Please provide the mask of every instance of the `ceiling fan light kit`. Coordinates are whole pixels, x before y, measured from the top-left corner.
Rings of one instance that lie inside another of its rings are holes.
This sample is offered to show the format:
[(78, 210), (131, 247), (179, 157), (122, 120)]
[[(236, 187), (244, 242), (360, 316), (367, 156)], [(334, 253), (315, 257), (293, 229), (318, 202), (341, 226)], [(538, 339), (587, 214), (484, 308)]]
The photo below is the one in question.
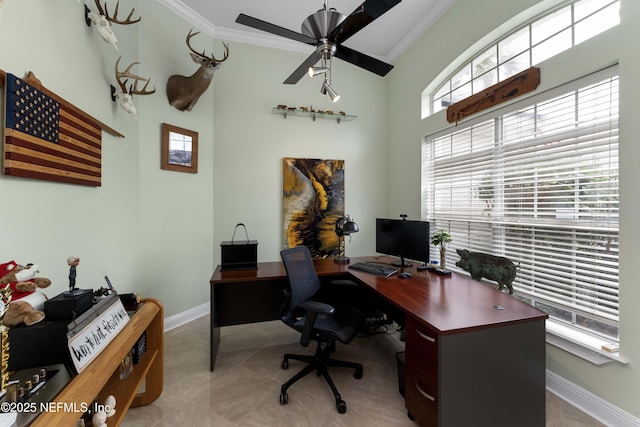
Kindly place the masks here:
[(327, 82), (326, 78), (325, 78), (320, 91), (322, 95), (327, 95)]
[(310, 67), (308, 73), (310, 77), (313, 77), (320, 74), (323, 74), (329, 71), (329, 68), (325, 67)]
[(340, 98), (340, 96), (333, 88), (328, 82), (326, 78), (325, 79), (321, 88), (321, 92), (324, 96), (328, 94), (332, 102), (337, 102)]
[[(329, 0), (325, 0), (323, 8), (310, 15), (303, 21), (300, 33), (240, 13), (236, 20), (237, 23), (314, 46), (316, 50), (285, 80), (283, 84), (296, 84), (306, 73), (312, 77), (319, 74), (326, 74), (321, 89), (321, 93), (329, 95), (333, 102), (337, 101), (340, 97), (331, 85), (331, 60), (334, 56), (381, 76), (385, 76), (394, 66), (342, 45), (342, 43), (402, 1), (400, 0), (366, 0), (350, 14), (346, 16), (327, 6)], [(315, 67), (317, 61), (321, 61), (321, 67)]]

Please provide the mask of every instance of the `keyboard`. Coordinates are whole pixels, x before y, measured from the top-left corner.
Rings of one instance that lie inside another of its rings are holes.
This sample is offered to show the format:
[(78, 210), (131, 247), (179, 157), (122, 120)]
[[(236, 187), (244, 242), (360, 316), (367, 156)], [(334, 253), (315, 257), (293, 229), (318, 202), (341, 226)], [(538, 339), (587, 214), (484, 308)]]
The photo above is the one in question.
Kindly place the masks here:
[(372, 274), (385, 277), (388, 277), (396, 273), (398, 270), (394, 268), (388, 266), (384, 266), (379, 264), (362, 262), (351, 264), (348, 268), (369, 273)]

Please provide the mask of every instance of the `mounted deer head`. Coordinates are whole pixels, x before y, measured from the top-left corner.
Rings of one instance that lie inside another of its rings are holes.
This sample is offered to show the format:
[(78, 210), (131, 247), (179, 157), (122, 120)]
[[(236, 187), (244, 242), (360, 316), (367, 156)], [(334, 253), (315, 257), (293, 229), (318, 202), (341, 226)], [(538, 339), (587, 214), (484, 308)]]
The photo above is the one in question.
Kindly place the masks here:
[[(132, 62), (122, 73), (118, 69), (118, 65), (122, 56), (120, 56), (116, 62), (115, 67), (115, 72), (116, 78), (121, 90), (119, 93), (112, 85), (112, 99), (115, 101), (116, 96), (119, 100), (120, 106), (126, 111), (131, 114), (137, 119), (137, 111), (133, 102), (132, 95), (149, 95), (155, 93), (155, 88), (149, 91), (147, 88), (150, 82), (150, 78), (144, 78), (130, 72), (130, 69), (140, 62)], [(138, 89), (138, 82), (142, 82), (145, 82), (143, 89)], [(127, 90), (127, 84), (130, 77), (133, 81)]]
[(168, 80), (166, 90), (169, 104), (182, 111), (186, 110), (190, 111), (196, 103), (201, 95), (206, 91), (210, 84), (214, 73), (228, 57), (229, 53), (229, 47), (227, 43), (223, 43), (225, 50), (224, 55), (222, 59), (216, 59), (212, 53), (211, 57), (206, 56), (205, 51), (200, 53), (193, 49), (190, 44), (191, 38), (200, 32), (192, 33), (191, 29), (186, 39), (187, 46), (191, 50), (190, 55), (194, 62), (200, 65), (197, 71), (192, 75), (188, 77), (177, 75), (170, 76)]
[(104, 10), (99, 0), (94, 0), (99, 13), (99, 14), (92, 13), (85, 4), (85, 20), (88, 26), (92, 23), (95, 25), (98, 32), (105, 42), (110, 43), (118, 50), (118, 41), (111, 27), (111, 23), (127, 25), (139, 22), (141, 17), (132, 20), (132, 16), (135, 10), (136, 9), (132, 9), (128, 16), (124, 21), (117, 18), (119, 4), (119, 0), (116, 4), (113, 16), (110, 16), (107, 7), (107, 3), (105, 2)]

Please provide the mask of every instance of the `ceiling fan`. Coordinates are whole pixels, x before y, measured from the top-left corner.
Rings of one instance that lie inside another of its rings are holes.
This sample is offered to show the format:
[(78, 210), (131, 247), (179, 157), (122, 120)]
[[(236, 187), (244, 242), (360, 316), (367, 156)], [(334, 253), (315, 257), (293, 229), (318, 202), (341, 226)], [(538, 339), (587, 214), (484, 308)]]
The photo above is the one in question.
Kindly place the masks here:
[[(317, 47), (316, 50), (282, 83), (287, 84), (295, 84), (307, 73), (312, 76), (325, 73), (325, 77), (320, 93), (328, 94), (335, 103), (339, 97), (331, 85), (331, 60), (334, 56), (379, 75), (384, 76), (391, 70), (393, 66), (370, 56), (346, 47), (342, 43), (399, 3), (402, 0), (366, 0), (350, 14), (346, 16), (327, 6), (329, 0), (325, 0), (324, 7), (308, 17), (303, 21), (300, 33), (287, 29), (241, 13), (236, 19), (237, 23)], [(318, 61), (321, 61), (321, 67), (314, 67)]]

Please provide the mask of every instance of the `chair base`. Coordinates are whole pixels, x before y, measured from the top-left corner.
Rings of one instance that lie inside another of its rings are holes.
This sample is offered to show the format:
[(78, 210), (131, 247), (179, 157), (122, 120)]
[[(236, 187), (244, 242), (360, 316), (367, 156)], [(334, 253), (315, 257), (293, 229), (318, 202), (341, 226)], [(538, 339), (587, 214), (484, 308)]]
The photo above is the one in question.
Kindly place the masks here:
[(335, 399), (337, 411), (342, 414), (346, 412), (346, 404), (342, 399), (327, 369), (329, 367), (343, 367), (355, 369), (354, 376), (355, 379), (361, 379), (363, 375), (363, 368), (361, 364), (346, 361), (331, 359), (329, 356), (334, 348), (333, 343), (318, 343), (314, 356), (285, 353), (281, 366), (282, 369), (288, 369), (290, 359), (301, 361), (308, 364), (285, 383), (281, 386), (280, 403), (283, 405), (288, 403), (288, 395), (287, 391), (289, 387), (302, 378), (315, 371), (318, 376), (322, 375), (331, 389)]

